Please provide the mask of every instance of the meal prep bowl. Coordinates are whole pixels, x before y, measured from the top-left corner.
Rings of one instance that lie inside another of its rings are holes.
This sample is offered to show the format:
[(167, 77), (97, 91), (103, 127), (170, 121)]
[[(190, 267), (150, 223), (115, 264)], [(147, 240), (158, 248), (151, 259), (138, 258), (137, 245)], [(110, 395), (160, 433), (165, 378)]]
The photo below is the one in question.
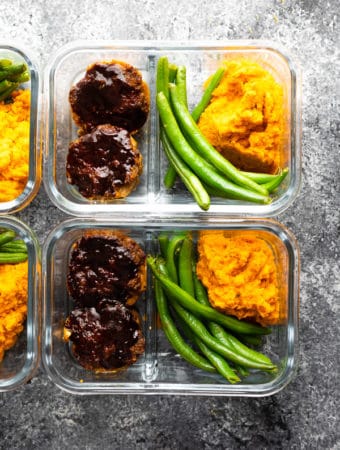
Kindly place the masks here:
[[(191, 217), (190, 224), (166, 219), (145, 219), (130, 215), (124, 218), (110, 219), (70, 219), (60, 224), (50, 233), (43, 247), (44, 296), (43, 319), (43, 341), (42, 358), (47, 374), (56, 385), (69, 392), (79, 394), (174, 394), (197, 395), (242, 396), (264, 396), (273, 394), (285, 387), (292, 378), (296, 368), (298, 347), (299, 265), (299, 252), (297, 243), (293, 235), (284, 227), (276, 221), (268, 219), (232, 219), (225, 216), (204, 222)], [(147, 254), (159, 254), (157, 235), (164, 232), (191, 231), (195, 240), (199, 230), (217, 230), (215, 229), (247, 231), (253, 230), (260, 234), (271, 246), (280, 263), (279, 267), (287, 310), (287, 320), (283, 325), (273, 326), (271, 334), (266, 337), (262, 349), (279, 366), (276, 374), (254, 371), (240, 383), (231, 385), (218, 375), (205, 372), (190, 365), (176, 353), (166, 339), (157, 319), (153, 289), (152, 276), (149, 269), (147, 290), (138, 301), (136, 305), (142, 318), (142, 327), (146, 341), (145, 352), (128, 370), (115, 374), (111, 373), (96, 373), (84, 369), (77, 362), (72, 353), (71, 345), (63, 341), (63, 329), (65, 320), (73, 306), (67, 291), (66, 282), (71, 246), (88, 230), (120, 230), (137, 241)]]
[[(47, 193), (54, 204), (68, 214), (78, 216), (105, 216), (120, 215), (125, 212), (167, 214), (176, 213), (209, 216), (221, 215), (269, 217), (279, 214), (292, 203), (298, 192), (300, 184), (300, 141), (301, 133), (300, 110), (300, 90), (298, 70), (288, 55), (270, 43), (252, 41), (182, 42), (173, 43), (157, 41), (143, 42), (97, 41), (93, 42), (77, 42), (64, 46), (53, 57), (46, 70), (44, 92), (46, 115), (46, 125), (44, 143), (44, 180)], [(266, 68), (283, 87), (286, 130), (285, 145), (282, 157), (285, 166), (289, 168), (289, 175), (274, 195), (272, 203), (268, 205), (262, 205), (241, 201), (213, 198), (208, 212), (202, 212), (182, 183), (177, 183), (173, 189), (167, 191), (162, 182), (168, 165), (159, 141), (159, 124), (155, 101), (157, 59), (164, 54), (172, 63), (185, 65), (187, 70), (187, 79), (189, 107), (193, 108), (200, 98), (204, 81), (213, 73), (223, 60), (243, 56), (259, 62)], [(94, 62), (113, 59), (127, 62), (139, 69), (150, 88), (151, 106), (148, 121), (136, 136), (143, 159), (144, 166), (139, 185), (127, 198), (108, 202), (89, 200), (81, 196), (76, 188), (68, 183), (66, 177), (66, 160), (69, 143), (77, 137), (77, 128), (73, 122), (68, 97), (70, 89), (84, 74), (88, 65)]]
[(11, 44), (0, 42), (0, 59), (7, 58), (12, 60), (16, 63), (25, 63), (30, 73), (30, 80), (21, 86), (25, 89), (29, 89), (31, 94), (30, 107), (30, 124), (29, 155), (29, 170), (27, 183), (22, 193), (16, 198), (10, 201), (0, 202), (0, 214), (14, 213), (26, 207), (33, 199), (39, 190), (41, 179), (41, 161), (39, 129), (39, 74), (35, 64), (26, 51)]
[(13, 217), (3, 216), (0, 219), (0, 228), (6, 228), (15, 231), (18, 237), (26, 242), (28, 253), (28, 288), (27, 311), (27, 318), (24, 330), (20, 335), (15, 345), (10, 349), (5, 352), (4, 358), (0, 364), (0, 392), (10, 391), (20, 386), (28, 381), (34, 374), (39, 362), (40, 324), (40, 277), (41, 273), (40, 258), (40, 249), (39, 244), (35, 235), (29, 227), (19, 220)]

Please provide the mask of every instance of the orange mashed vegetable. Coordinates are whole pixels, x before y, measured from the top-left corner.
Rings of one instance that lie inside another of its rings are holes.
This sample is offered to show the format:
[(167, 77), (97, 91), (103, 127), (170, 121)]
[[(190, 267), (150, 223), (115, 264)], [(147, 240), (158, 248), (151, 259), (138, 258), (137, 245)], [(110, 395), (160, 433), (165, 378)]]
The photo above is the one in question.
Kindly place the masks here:
[(248, 171), (275, 173), (282, 164), (282, 157), (284, 137), (284, 123), (283, 90), (270, 73), (257, 63), (246, 59), (238, 59), (224, 62), (225, 72), (219, 85), (213, 92), (210, 103), (200, 117), (198, 124), (202, 132), (211, 144), (226, 158), (240, 169)]
[(208, 291), (209, 301), (214, 308), (227, 314), (235, 316), (240, 319), (247, 319), (251, 321), (255, 321), (264, 326), (276, 324), (282, 322), (281, 302), (277, 267), (272, 249), (266, 241), (251, 232), (232, 233), (224, 231), (201, 231), (198, 243), (199, 258), (197, 265), (197, 275)]
[(29, 139), (30, 117), (30, 90), (21, 90), (13, 92), (13, 103), (8, 103), (0, 102), (0, 199), (1, 202), (13, 200), (21, 194), (25, 187), (28, 179), (29, 155)]
[(17, 264), (1, 264), (0, 267), (0, 362), (3, 359), (5, 351), (11, 348), (16, 342), (19, 335), (23, 330), (27, 311), (27, 297), (28, 275), (28, 263), (25, 262)]

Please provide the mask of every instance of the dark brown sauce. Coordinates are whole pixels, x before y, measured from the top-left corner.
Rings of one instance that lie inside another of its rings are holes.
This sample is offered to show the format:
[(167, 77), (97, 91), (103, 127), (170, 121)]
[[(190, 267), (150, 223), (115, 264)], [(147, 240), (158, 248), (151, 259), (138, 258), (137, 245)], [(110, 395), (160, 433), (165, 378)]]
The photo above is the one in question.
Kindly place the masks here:
[(79, 125), (88, 130), (99, 124), (103, 124), (107, 123), (121, 127), (134, 132), (143, 126), (147, 118), (149, 111), (149, 96), (148, 89), (144, 83), (140, 72), (133, 67), (125, 63), (112, 61), (108, 63), (96, 63), (89, 67), (84, 77), (71, 89), (69, 97), (70, 103), (73, 111), (78, 117), (75, 119)]
[(82, 366), (92, 369), (102, 369), (109, 370), (123, 367), (132, 363), (136, 360), (136, 356), (144, 351), (144, 342), (139, 325), (135, 319), (131, 311), (118, 301), (110, 300), (102, 300), (96, 307), (86, 308), (75, 308), (71, 313), (66, 322), (65, 327), (71, 331), (70, 339), (73, 344), (73, 351), (76, 358)]
[(75, 301), (77, 306), (95, 306), (102, 298), (108, 298), (120, 301), (124, 303), (133, 295), (140, 294), (142, 289), (141, 284), (141, 268), (145, 263), (145, 255), (139, 245), (130, 239), (126, 239), (119, 237), (87, 236), (83, 236), (73, 250), (69, 266), (69, 270), (67, 279), (69, 291)]
[(90, 133), (84, 135), (70, 143), (67, 159), (67, 172), (68, 182), (77, 186), (80, 193), (85, 197), (110, 196), (115, 196), (117, 189), (122, 186), (130, 182), (132, 178), (132, 172), (136, 173), (136, 162), (140, 156), (138, 150), (134, 149), (129, 132), (126, 130), (118, 127), (107, 125), (101, 125), (96, 128)]

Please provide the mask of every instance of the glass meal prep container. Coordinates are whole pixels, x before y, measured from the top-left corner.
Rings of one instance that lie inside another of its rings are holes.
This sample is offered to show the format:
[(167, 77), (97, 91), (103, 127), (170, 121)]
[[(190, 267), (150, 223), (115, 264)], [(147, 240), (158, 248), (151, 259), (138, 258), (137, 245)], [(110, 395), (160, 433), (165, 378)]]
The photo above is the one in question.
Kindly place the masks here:
[[(52, 202), (63, 211), (74, 216), (112, 215), (132, 211), (136, 212), (195, 214), (201, 213), (205, 216), (221, 215), (269, 217), (276, 215), (285, 209), (292, 203), (298, 192), (300, 184), (300, 139), (301, 135), (299, 71), (290, 57), (271, 43), (253, 41), (181, 42), (144, 41), (144, 42), (95, 41), (93, 42), (75, 42), (62, 47), (54, 56), (49, 63), (45, 73), (44, 93), (46, 116), (46, 122), (44, 142), (44, 176), (45, 188)], [(204, 82), (217, 68), (223, 60), (242, 56), (261, 63), (283, 87), (285, 126), (284, 148), (282, 156), (283, 166), (289, 168), (288, 176), (274, 195), (271, 204), (263, 205), (243, 201), (222, 199), (212, 196), (210, 209), (206, 212), (202, 212), (182, 183), (177, 183), (174, 188), (168, 190), (164, 187), (163, 180), (168, 164), (159, 140), (159, 124), (156, 106), (156, 70), (158, 58), (164, 55), (168, 56), (170, 62), (186, 66), (189, 109), (193, 108), (201, 97)], [(124, 61), (139, 69), (150, 90), (150, 112), (147, 122), (135, 136), (143, 158), (143, 171), (137, 188), (126, 198), (107, 201), (89, 200), (80, 195), (76, 187), (69, 184), (66, 177), (66, 159), (70, 142), (77, 137), (77, 128), (73, 121), (68, 97), (70, 89), (83, 76), (88, 65), (93, 62), (115, 60)]]
[[(147, 220), (129, 216), (115, 220), (82, 218), (83, 219), (69, 219), (57, 226), (50, 234), (45, 242), (43, 249), (44, 296), (43, 319), (43, 336), (42, 357), (44, 366), (50, 379), (59, 387), (68, 392), (78, 394), (175, 394), (198, 395), (243, 396), (264, 396), (273, 394), (285, 387), (292, 378), (297, 364), (298, 341), (299, 273), (299, 252), (297, 243), (293, 235), (279, 223), (270, 219), (231, 219), (224, 216), (204, 223), (195, 217), (189, 224), (180, 223), (165, 219), (158, 219)], [(159, 255), (158, 237), (161, 232), (190, 231), (195, 241), (200, 230), (221, 230), (256, 231), (270, 245), (280, 262), (279, 273), (286, 302), (287, 320), (281, 325), (273, 326), (271, 335), (266, 336), (260, 351), (268, 355), (278, 367), (278, 372), (273, 374), (257, 371), (251, 371), (250, 375), (237, 384), (230, 384), (219, 375), (206, 372), (192, 366), (176, 353), (167, 340), (159, 324), (154, 297), (152, 276), (149, 268), (147, 276), (147, 289), (135, 305), (142, 319), (142, 328), (145, 338), (145, 351), (134, 364), (124, 371), (116, 373), (98, 373), (84, 369), (73, 356), (71, 343), (66, 343), (63, 338), (64, 323), (73, 305), (66, 286), (69, 259), (71, 250), (75, 242), (86, 232), (90, 230), (100, 231), (119, 230), (135, 240), (143, 249), (146, 254)]]
[(18, 238), (23, 239), (27, 245), (28, 255), (28, 287), (27, 310), (27, 317), (24, 328), (14, 346), (6, 351), (3, 359), (0, 363), (0, 392), (10, 391), (17, 388), (28, 381), (34, 374), (38, 366), (40, 358), (40, 280), (41, 273), (40, 258), (40, 249), (38, 241), (35, 235), (29, 227), (18, 219), (11, 216), (0, 216), (0, 229), (9, 229), (15, 231)]
[(39, 114), (39, 73), (33, 60), (26, 51), (11, 44), (0, 41), (0, 59), (11, 59), (15, 64), (24, 63), (27, 65), (30, 75), (30, 81), (21, 84), (20, 88), (26, 89), (30, 90), (30, 116), (29, 139), (29, 162), (27, 183), (22, 192), (15, 198), (9, 201), (0, 202), (0, 214), (14, 213), (26, 207), (33, 199), (39, 190), (41, 179), (41, 164)]

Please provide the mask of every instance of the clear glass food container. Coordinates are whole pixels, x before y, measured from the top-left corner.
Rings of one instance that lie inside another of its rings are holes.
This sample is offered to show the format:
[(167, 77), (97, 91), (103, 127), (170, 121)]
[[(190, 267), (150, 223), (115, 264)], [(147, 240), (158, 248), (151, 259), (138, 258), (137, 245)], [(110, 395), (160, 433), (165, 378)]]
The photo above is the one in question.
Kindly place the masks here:
[(9, 59), (16, 63), (25, 63), (30, 73), (30, 80), (22, 84), (21, 88), (30, 90), (30, 112), (29, 147), (27, 150), (29, 153), (29, 162), (27, 183), (20, 195), (13, 200), (0, 202), (0, 214), (14, 213), (26, 207), (33, 199), (39, 190), (41, 179), (41, 163), (40, 140), (40, 126), (39, 119), (40, 115), (39, 104), (40, 98), (39, 73), (35, 63), (27, 51), (10, 43), (0, 42), (0, 59)]
[[(297, 243), (293, 235), (279, 223), (270, 219), (231, 219), (225, 216), (204, 222), (194, 217), (188, 223), (166, 219), (145, 219), (130, 215), (124, 218), (110, 219), (70, 219), (58, 225), (46, 239), (43, 250), (44, 295), (43, 320), (43, 344), (42, 355), (44, 366), (48, 375), (55, 384), (66, 391), (77, 394), (168, 394), (236, 396), (265, 396), (273, 394), (285, 387), (292, 379), (297, 365), (298, 347), (299, 271), (299, 252)], [(147, 254), (159, 254), (158, 237), (162, 232), (191, 231), (195, 240), (199, 230), (219, 230), (255, 231), (270, 245), (280, 264), (281, 286), (286, 305), (287, 320), (281, 325), (273, 326), (271, 334), (265, 338), (261, 351), (270, 356), (278, 367), (278, 372), (274, 374), (252, 370), (250, 375), (238, 384), (231, 385), (218, 375), (205, 372), (192, 366), (185, 361), (174, 351), (164, 335), (157, 318), (151, 273), (148, 269), (148, 279), (147, 290), (138, 301), (136, 306), (142, 318), (142, 328), (146, 341), (145, 352), (137, 361), (125, 371), (117, 373), (95, 373), (82, 368), (73, 356), (71, 345), (63, 341), (63, 329), (65, 320), (73, 305), (67, 291), (66, 281), (70, 251), (74, 242), (80, 238), (86, 230), (120, 230), (137, 241)]]
[(28, 381), (34, 374), (38, 366), (40, 358), (40, 296), (41, 292), (40, 287), (41, 268), (40, 259), (40, 247), (37, 239), (34, 233), (28, 226), (18, 219), (11, 216), (2, 216), (0, 219), (0, 229), (4, 228), (13, 230), (19, 238), (24, 240), (27, 246), (28, 254), (28, 287), (27, 310), (27, 317), (24, 329), (13, 347), (6, 351), (4, 358), (0, 363), (0, 392), (10, 391), (17, 388)]
[[(174, 213), (208, 216), (220, 215), (271, 217), (281, 212), (291, 204), (298, 193), (300, 184), (301, 160), (300, 140), (301, 136), (300, 101), (300, 87), (299, 72), (291, 57), (271, 43), (253, 41), (179, 42), (145, 41), (141, 42), (96, 41), (92, 42), (75, 42), (62, 47), (53, 57), (49, 63), (45, 73), (44, 93), (46, 114), (46, 123), (44, 143), (44, 177), (45, 187), (52, 202), (66, 213), (77, 216), (84, 216), (121, 214), (130, 211), (146, 213), (169, 214)], [(284, 97), (285, 143), (282, 158), (282, 164), (289, 169), (289, 174), (272, 198), (272, 202), (266, 206), (243, 201), (222, 199), (212, 196), (210, 209), (206, 212), (202, 212), (182, 183), (178, 183), (170, 191), (164, 187), (163, 180), (168, 164), (159, 141), (159, 124), (155, 101), (157, 59), (165, 54), (172, 63), (186, 65), (189, 108), (193, 108), (200, 98), (204, 81), (214, 72), (223, 60), (243, 56), (261, 63), (283, 87)], [(69, 143), (77, 137), (77, 128), (73, 122), (68, 97), (70, 89), (84, 74), (87, 66), (93, 62), (112, 59), (128, 62), (140, 70), (144, 79), (149, 85), (151, 97), (150, 114), (147, 122), (136, 136), (143, 159), (143, 171), (138, 186), (127, 198), (114, 200), (109, 202), (89, 200), (81, 196), (76, 188), (67, 182), (66, 173), (66, 161)]]

